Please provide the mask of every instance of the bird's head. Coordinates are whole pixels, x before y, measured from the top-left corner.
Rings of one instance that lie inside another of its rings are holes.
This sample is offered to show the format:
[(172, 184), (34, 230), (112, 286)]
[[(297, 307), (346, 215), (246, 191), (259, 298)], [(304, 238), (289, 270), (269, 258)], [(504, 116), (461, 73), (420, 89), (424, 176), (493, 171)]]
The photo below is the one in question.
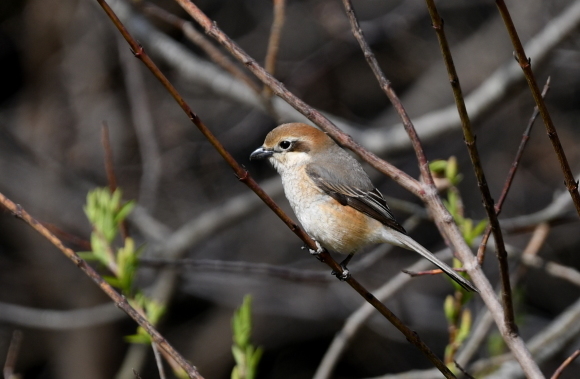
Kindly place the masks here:
[(267, 136), (262, 146), (254, 151), (250, 156), (250, 160), (263, 159), (268, 159), (277, 170), (281, 173), (287, 168), (301, 166), (309, 163), (318, 154), (320, 154), (335, 145), (334, 141), (323, 132), (311, 126), (301, 123), (290, 123), (281, 125), (272, 130)]

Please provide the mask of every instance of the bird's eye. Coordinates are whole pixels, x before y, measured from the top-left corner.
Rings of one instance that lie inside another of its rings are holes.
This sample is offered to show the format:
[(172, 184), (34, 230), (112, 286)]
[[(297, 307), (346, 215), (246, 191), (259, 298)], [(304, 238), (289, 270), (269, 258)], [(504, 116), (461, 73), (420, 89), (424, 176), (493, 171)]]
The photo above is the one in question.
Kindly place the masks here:
[(286, 150), (290, 148), (291, 144), (291, 142), (287, 140), (284, 140), (280, 142), (279, 145), (282, 150)]

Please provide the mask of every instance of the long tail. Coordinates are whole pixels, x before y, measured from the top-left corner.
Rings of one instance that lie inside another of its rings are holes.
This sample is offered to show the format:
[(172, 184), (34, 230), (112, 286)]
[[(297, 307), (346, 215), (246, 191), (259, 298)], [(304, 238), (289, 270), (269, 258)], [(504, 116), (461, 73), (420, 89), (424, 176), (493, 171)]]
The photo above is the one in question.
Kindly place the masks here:
[(443, 271), (463, 288), (469, 291), (476, 292), (480, 291), (470, 282), (456, 272), (450, 267), (409, 236), (395, 231), (394, 233), (396, 237), (401, 243), (402, 247), (403, 247), (416, 252), (435, 265)]

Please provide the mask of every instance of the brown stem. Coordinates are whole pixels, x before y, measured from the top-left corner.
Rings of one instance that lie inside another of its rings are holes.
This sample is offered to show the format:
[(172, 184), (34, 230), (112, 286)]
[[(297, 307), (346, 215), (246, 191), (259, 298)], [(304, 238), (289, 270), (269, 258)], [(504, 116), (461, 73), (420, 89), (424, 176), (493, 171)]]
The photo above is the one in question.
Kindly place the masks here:
[(500, 275), (502, 286), (501, 298), (503, 303), (505, 322), (509, 334), (517, 334), (517, 328), (515, 321), (509, 274), (509, 268), (508, 261), (502, 234), (494, 205), (482, 166), (475, 139), (467, 112), (458, 76), (456, 72), (451, 53), (444, 31), (444, 23), (438, 13), (434, 0), (426, 0), (427, 5), (432, 21), (433, 28), (435, 29), (444, 60), (446, 65), (455, 101), (457, 106), (461, 121), (464, 137), (482, 196), (484, 205), (490, 224), (491, 229), (496, 243), (496, 253), (500, 268)]
[[(505, 182), (499, 199), (495, 206), (495, 211), (498, 216), (501, 213), (502, 207), (510, 188), (518, 168), (526, 145), (529, 139), (533, 125), (539, 114), (538, 107), (535, 106), (532, 114), (523, 135), (515, 157)], [(479, 265), (482, 265), (484, 260), (486, 247), (492, 229), (488, 227), (483, 235), (482, 240), (478, 249), (477, 257)], [(550, 77), (548, 77), (542, 92), (542, 97), (545, 97), (550, 87)]]
[[(282, 30), (285, 20), (285, 14), (286, 0), (273, 0), (274, 8), (274, 14), (266, 56), (265, 60), (264, 67), (271, 75), (274, 75), (275, 71), (280, 39)], [(262, 94), (266, 100), (270, 99), (272, 95), (272, 90), (265, 84), (262, 93)]]
[(557, 132), (542, 96), (531, 67), (531, 59), (527, 57), (506, 4), (503, 0), (496, 0), (496, 4), (503, 20), (515, 50), (516, 59), (522, 69), (528, 83), (530, 90), (544, 122), (548, 136), (552, 144), (558, 158), (564, 177), (564, 183), (570, 194), (578, 214), (580, 215), (580, 194), (578, 191), (578, 183), (575, 179), (569, 165), (564, 151), (559, 139)]
[(89, 265), (72, 250), (64, 246), (62, 242), (45, 227), (25, 211), (21, 206), (16, 204), (0, 193), (0, 203), (9, 210), (17, 217), (21, 219), (34, 229), (56, 247), (98, 285), (115, 303), (120, 308), (138, 323), (151, 337), (155, 343), (165, 351), (186, 371), (190, 378), (199, 379), (203, 379), (195, 367), (185, 360), (153, 326), (148, 320), (135, 309), (131, 307), (125, 297), (121, 295), (111, 286)]
[(580, 356), (580, 349), (578, 349), (559, 366), (552, 376), (551, 379), (559, 379), (560, 376), (566, 367), (568, 367), (574, 360)]
[(411, 140), (412, 145), (417, 157), (423, 181), (429, 185), (434, 185), (433, 179), (430, 172), (427, 159), (424, 153), (423, 148), (418, 135), (409, 117), (400, 100), (392, 87), (390, 82), (382, 71), (374, 54), (365, 39), (361, 28), (350, 0), (343, 0), (343, 4), (350, 22), (352, 31), (360, 46), (367, 61), (379, 83), (380, 87), (387, 96), (401, 118), (404, 127)]

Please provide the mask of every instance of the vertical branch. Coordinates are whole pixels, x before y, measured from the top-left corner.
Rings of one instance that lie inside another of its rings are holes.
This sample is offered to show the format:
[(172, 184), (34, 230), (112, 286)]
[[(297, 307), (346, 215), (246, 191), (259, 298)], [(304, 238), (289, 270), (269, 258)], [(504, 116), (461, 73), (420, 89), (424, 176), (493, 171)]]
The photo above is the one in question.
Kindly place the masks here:
[(434, 185), (434, 183), (429, 168), (427, 159), (425, 155), (418, 135), (406, 111), (391, 85), (390, 81), (385, 76), (380, 67), (376, 58), (365, 39), (361, 28), (350, 0), (342, 0), (351, 26), (352, 32), (359, 44), (369, 65), (378, 81), (381, 88), (389, 99), (402, 120), (403, 125), (411, 140), (413, 148), (416, 154), (418, 160), (422, 178), (424, 182), (430, 185)]
[(542, 96), (531, 67), (531, 59), (527, 57), (514, 25), (513, 21), (505, 3), (503, 0), (496, 0), (496, 4), (503, 20), (515, 50), (516, 59), (522, 69), (531, 92), (545, 125), (548, 136), (552, 144), (558, 158), (564, 177), (564, 182), (571, 196), (578, 214), (580, 215), (580, 194), (578, 191), (578, 181), (576, 181), (568, 163), (565, 153), (561, 144), (556, 130), (552, 120)]
[[(268, 73), (269, 73), (273, 76), (275, 72), (277, 57), (278, 56), (279, 44), (282, 30), (285, 20), (285, 12), (286, 0), (273, 0), (274, 6), (274, 16), (270, 34), (264, 67)], [(265, 84), (262, 93), (265, 99), (269, 100), (272, 96), (272, 90)]]
[(508, 261), (502, 234), (494, 206), (494, 202), (491, 196), (483, 170), (475, 139), (465, 105), (459, 80), (455, 68), (449, 46), (443, 29), (444, 25), (443, 21), (439, 15), (435, 5), (434, 0), (426, 0), (433, 26), (437, 35), (447, 69), (455, 101), (457, 106), (461, 121), (464, 137), (482, 196), (484, 205), (490, 225), (496, 244), (496, 253), (500, 268), (500, 275), (502, 286), (501, 296), (504, 310), (505, 321), (507, 328), (507, 332), (513, 335), (517, 333), (517, 328), (515, 320), (511, 290)]
[(16, 364), (20, 350), (23, 335), (22, 331), (18, 330), (14, 330), (10, 342), (6, 358), (3, 369), (3, 375), (4, 379), (14, 379), (18, 377), (14, 373)]

